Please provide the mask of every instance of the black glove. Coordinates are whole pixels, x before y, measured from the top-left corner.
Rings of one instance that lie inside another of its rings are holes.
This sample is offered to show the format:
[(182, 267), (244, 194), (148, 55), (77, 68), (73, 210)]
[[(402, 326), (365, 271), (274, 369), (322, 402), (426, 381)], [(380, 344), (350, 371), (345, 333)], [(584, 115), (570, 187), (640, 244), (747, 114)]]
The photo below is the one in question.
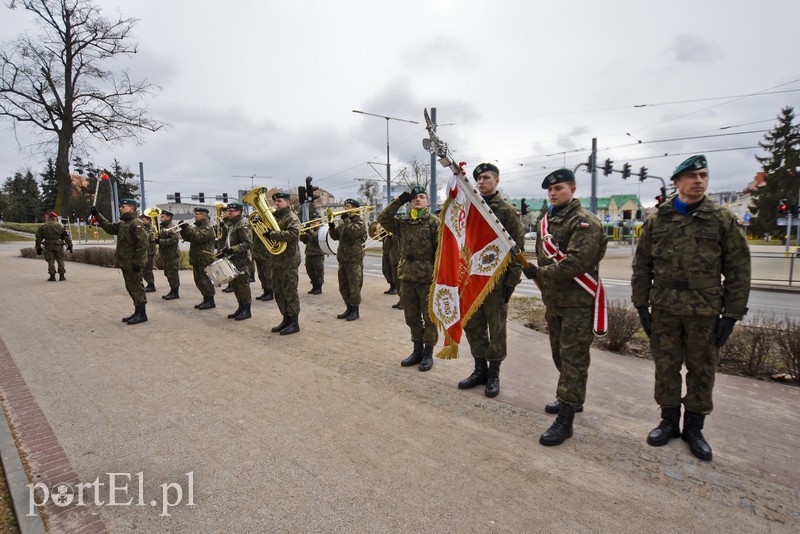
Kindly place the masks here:
[(398, 199), (404, 204), (409, 202), (413, 199), (411, 193), (406, 191), (399, 195)]
[(522, 272), (527, 278), (532, 280), (536, 278), (538, 273), (538, 267), (532, 263), (527, 267), (522, 267)]
[(721, 348), (726, 342), (732, 333), (736, 322), (736, 320), (729, 317), (721, 317), (718, 322), (716, 328), (716, 347)]
[(348, 219), (350, 216), (350, 214), (348, 213), (345, 213), (341, 214), (341, 219), (344, 220)]
[(504, 286), (503, 289), (503, 296), (506, 303), (510, 301), (511, 296), (513, 295), (514, 291), (515, 288), (510, 286)]
[(92, 216), (97, 217), (98, 217), (99, 213), (98, 208), (97, 210), (96, 206), (92, 206), (90, 212)]
[(132, 272), (135, 273), (139, 273), (141, 270), (141, 266), (134, 264), (132, 266)]
[(329, 223), (329, 227), (331, 230), (335, 228), (335, 223), (334, 221), (330, 221)]
[(266, 231), (262, 233), (262, 236), (267, 239), (271, 239), (270, 238), (272, 231), (272, 229), (267, 229)]
[(650, 337), (652, 330), (652, 317), (648, 307), (639, 307), (635, 309), (637, 309), (642, 327), (647, 336)]
[(227, 247), (221, 251), (221, 252), (223, 256), (229, 256), (233, 254), (233, 250), (231, 248)]
[(72, 255), (73, 251), (73, 246), (71, 245), (70, 246), (69, 245), (67, 249)]
[(36, 254), (38, 255), (42, 255), (43, 251), (42, 252), (42, 248), (36, 248)]

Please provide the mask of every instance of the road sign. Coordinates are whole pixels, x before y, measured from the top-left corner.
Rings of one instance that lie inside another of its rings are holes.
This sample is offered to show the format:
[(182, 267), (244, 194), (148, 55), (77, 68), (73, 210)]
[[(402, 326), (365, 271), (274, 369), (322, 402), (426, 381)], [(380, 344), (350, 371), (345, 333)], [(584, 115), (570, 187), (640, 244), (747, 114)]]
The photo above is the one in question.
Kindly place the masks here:
[[(787, 226), (788, 222), (788, 218), (778, 218), (777, 221), (777, 225), (780, 226)], [(800, 226), (800, 219), (792, 219), (792, 226)]]
[(607, 223), (611, 222), (611, 218), (610, 214), (606, 214), (604, 218), (605, 222)]
[(750, 222), (751, 220), (751, 214), (749, 213), (745, 213), (743, 217), (743, 220), (746, 222)]

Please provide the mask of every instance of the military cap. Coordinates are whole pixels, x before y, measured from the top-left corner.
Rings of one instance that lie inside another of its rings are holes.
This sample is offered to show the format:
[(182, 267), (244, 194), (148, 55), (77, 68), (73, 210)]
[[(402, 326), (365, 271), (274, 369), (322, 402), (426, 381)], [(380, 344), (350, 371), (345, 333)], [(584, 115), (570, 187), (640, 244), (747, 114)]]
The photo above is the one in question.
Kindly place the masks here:
[(161, 215), (165, 215), (171, 218), (174, 216), (173, 212), (167, 210), (163, 210), (162, 212), (161, 210)]
[(410, 192), (412, 199), (416, 197), (417, 195), (422, 194), (427, 194), (427, 193), (424, 187), (418, 185), (411, 188)]
[(277, 192), (272, 195), (272, 200), (274, 201), (279, 199), (290, 200), (292, 196), (288, 193), (284, 192)]
[(152, 220), (150, 216), (145, 213), (142, 213), (138, 216), (142, 219), (146, 219), (149, 221), (151, 221)]
[(349, 204), (356, 208), (360, 207), (360, 203), (356, 200), (351, 198), (349, 198), (344, 201), (344, 204)]
[(671, 178), (673, 181), (679, 178), (680, 174), (686, 171), (693, 170), (697, 170), (707, 168), (707, 158), (701, 154), (690, 157), (677, 166)]
[(137, 208), (139, 207), (139, 203), (135, 199), (131, 199), (125, 198), (127, 199), (122, 199), (119, 201), (119, 205), (129, 205), (135, 207), (133, 208)]
[(485, 162), (475, 167), (473, 171), (473, 178), (477, 181), (479, 175), (485, 172), (490, 171), (497, 173), (499, 176), (499, 170), (497, 166), (491, 163)]
[(58, 218), (58, 214), (53, 211), (52, 211), (48, 213), (47, 214), (48, 217)]
[(194, 210), (195, 213), (200, 212), (208, 214), (209, 213), (209, 209), (205, 207), (195, 207)]
[(558, 183), (569, 182), (574, 182), (575, 180), (574, 173), (570, 170), (565, 168), (561, 168), (547, 175), (544, 179), (542, 183), (542, 188), (546, 189), (551, 186)]
[(239, 202), (231, 202), (227, 204), (226, 209), (229, 210), (233, 209), (234, 210), (243, 211), (244, 209), (244, 205)]

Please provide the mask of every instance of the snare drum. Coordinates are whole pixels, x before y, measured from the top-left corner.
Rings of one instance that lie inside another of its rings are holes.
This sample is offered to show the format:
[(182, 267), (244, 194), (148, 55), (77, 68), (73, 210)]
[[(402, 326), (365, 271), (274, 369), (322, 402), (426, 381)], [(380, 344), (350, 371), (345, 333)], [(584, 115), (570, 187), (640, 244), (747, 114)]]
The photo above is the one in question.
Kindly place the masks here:
[(322, 226), (318, 232), (318, 243), (321, 250), (326, 254), (332, 255), (336, 255), (338, 247), (338, 241), (333, 239), (329, 234), (329, 226)]
[(205, 272), (213, 284), (219, 287), (229, 282), (235, 278), (240, 274), (238, 270), (228, 258), (220, 258), (209, 265), (205, 268)]

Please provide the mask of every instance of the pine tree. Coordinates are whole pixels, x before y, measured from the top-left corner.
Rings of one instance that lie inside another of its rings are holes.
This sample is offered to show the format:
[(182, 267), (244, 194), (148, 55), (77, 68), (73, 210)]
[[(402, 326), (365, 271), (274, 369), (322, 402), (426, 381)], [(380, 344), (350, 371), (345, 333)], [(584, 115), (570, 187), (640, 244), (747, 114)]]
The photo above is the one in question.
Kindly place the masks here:
[(41, 197), (41, 205), (44, 211), (48, 212), (53, 210), (56, 204), (56, 200), (58, 192), (58, 185), (55, 170), (55, 165), (53, 159), (48, 158), (45, 170), (39, 175), (41, 178), (41, 188), (42, 192)]
[(27, 171), (24, 175), (18, 171), (13, 178), (8, 178), (4, 184), (3, 189), (7, 204), (7, 208), (4, 214), (4, 220), (8, 222), (16, 222), (31, 223), (41, 221), (40, 208), (40, 193), (38, 183), (31, 172)]
[(784, 230), (777, 225), (777, 208), (779, 200), (787, 199), (791, 205), (798, 203), (798, 192), (800, 185), (800, 127), (794, 123), (794, 112), (792, 107), (784, 107), (778, 117), (778, 125), (765, 135), (765, 140), (758, 145), (768, 154), (762, 157), (756, 155), (765, 175), (765, 185), (756, 189), (753, 194), (755, 205), (749, 209), (756, 216), (752, 222), (753, 233), (757, 235), (768, 233), (772, 235), (784, 235)]

